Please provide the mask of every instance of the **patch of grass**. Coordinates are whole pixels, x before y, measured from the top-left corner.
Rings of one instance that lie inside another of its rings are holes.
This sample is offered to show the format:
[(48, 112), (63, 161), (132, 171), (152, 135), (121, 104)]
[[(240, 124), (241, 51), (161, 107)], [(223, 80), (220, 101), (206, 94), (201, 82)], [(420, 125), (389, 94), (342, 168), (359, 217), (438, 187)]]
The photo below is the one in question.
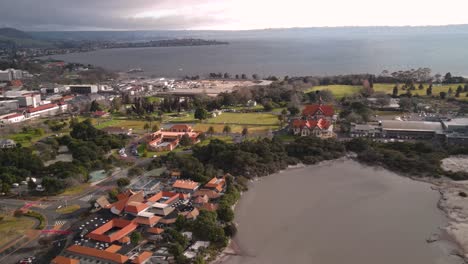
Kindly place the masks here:
[[(112, 126), (115, 127), (123, 127), (128, 129), (132, 128), (133, 132), (146, 132), (144, 129), (144, 125), (149, 122), (148, 121), (142, 120), (122, 119), (118, 119), (114, 118), (115, 119), (108, 120), (92, 119), (92, 123), (96, 128), (101, 129)], [(152, 125), (157, 124), (153, 120)]]
[(40, 230), (44, 229), (46, 220), (45, 221), (45, 217), (41, 214), (37, 212), (33, 211), (29, 211), (23, 216), (27, 216), (35, 218), (40, 221), (39, 227), (38, 225), (36, 228), (36, 229)]
[(1, 216), (4, 218), (0, 222), (0, 248), (4, 246), (13, 240), (17, 239), (19, 236), (23, 235), (26, 231), (31, 230), (34, 226), (36, 222), (33, 219), (26, 217)]
[(86, 190), (89, 185), (90, 184), (85, 183), (85, 184), (78, 185), (70, 187), (66, 189), (65, 190), (61, 195), (67, 196), (71, 196), (80, 194)]
[(72, 213), (80, 209), (81, 208), (80, 205), (76, 204), (72, 205), (70, 205), (66, 207), (62, 207), (62, 208), (56, 210), (57, 213), (63, 214), (67, 214)]
[(180, 112), (182, 113), (177, 113), (165, 114), (163, 118), (163, 121), (167, 123), (191, 123), (200, 122), (194, 118), (194, 114), (192, 113)]
[(330, 85), (326, 86), (316, 86), (306, 90), (305, 93), (308, 93), (323, 90), (327, 90), (331, 91), (334, 96), (338, 99), (351, 95), (358, 93), (359, 93), (362, 88), (362, 86), (342, 85)]
[[(309, 89), (305, 91), (306, 93), (313, 92), (317, 90), (330, 90), (337, 99), (347, 96), (359, 93), (363, 87), (359, 85), (329, 85), (327, 86), (316, 86)], [(448, 92), (449, 89), (452, 88), (454, 96), (459, 84), (443, 84), (439, 85), (434, 83), (432, 93), (433, 96), (439, 96), (440, 92)], [(388, 94), (392, 94), (395, 84), (390, 84), (374, 83), (374, 92), (382, 92)], [(426, 96), (426, 90), (429, 86), (429, 84), (423, 84), (424, 89), (419, 90), (418, 88), (419, 84), (415, 84), (417, 90), (411, 90), (412, 95)], [(461, 93), (459, 98), (455, 98), (458, 100), (468, 100), (466, 96), (467, 93)], [(408, 91), (401, 89), (402, 85), (400, 83), (399, 88), (399, 95), (404, 94)]]
[(252, 125), (279, 125), (278, 117), (276, 115), (265, 113), (224, 113), (216, 117), (208, 119), (206, 123), (217, 124), (221, 124)]
[[(241, 133), (244, 127), (248, 128), (249, 133), (265, 133), (269, 131), (270, 130), (277, 130), (279, 127), (279, 125), (229, 125), (232, 129), (231, 133)], [(193, 127), (195, 131), (206, 132), (211, 125), (214, 129), (216, 134), (217, 133), (222, 133), (225, 125), (223, 124), (197, 124)]]

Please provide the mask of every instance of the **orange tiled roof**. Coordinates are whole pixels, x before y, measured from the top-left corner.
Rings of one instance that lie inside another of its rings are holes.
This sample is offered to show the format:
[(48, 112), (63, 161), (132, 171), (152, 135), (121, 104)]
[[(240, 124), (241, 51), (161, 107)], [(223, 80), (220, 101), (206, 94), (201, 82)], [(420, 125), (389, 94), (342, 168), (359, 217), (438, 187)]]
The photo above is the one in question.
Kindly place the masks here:
[[(92, 239), (103, 242), (111, 243), (120, 239), (128, 235), (138, 227), (137, 223), (128, 220), (122, 219), (112, 219), (112, 220), (91, 232), (86, 236)], [(104, 234), (113, 228), (121, 228), (115, 232), (108, 235)]]
[(154, 203), (160, 200), (160, 199), (164, 197), (168, 197), (169, 199), (163, 203), (165, 203), (168, 204), (174, 200), (178, 198), (179, 194), (178, 194), (174, 192), (166, 192), (162, 191), (164, 192), (159, 192), (154, 195), (146, 200), (153, 203)]
[(199, 208), (202, 209), (209, 211), (215, 211), (217, 210), (219, 206), (217, 204), (211, 203), (206, 203), (204, 204)]
[(188, 132), (193, 129), (192, 128), (190, 125), (184, 124), (177, 124), (172, 126), (171, 127), (169, 130), (186, 130)]
[(148, 208), (148, 205), (144, 203), (140, 202), (129, 202), (125, 208), (125, 211), (131, 213), (137, 214), (143, 211)]
[(67, 247), (67, 251), (78, 254), (86, 256), (90, 256), (96, 258), (108, 260), (117, 263), (121, 264), (125, 263), (128, 259), (128, 257), (120, 254), (105, 251), (78, 245), (73, 245), (68, 248)]
[(221, 195), (213, 190), (201, 189), (202, 190), (198, 190), (193, 194), (193, 198), (194, 197), (200, 196), (207, 195), (209, 199), (216, 199), (220, 197)]
[(152, 252), (148, 251), (144, 251), (131, 262), (137, 264), (141, 264), (143, 263), (147, 260), (153, 255)]
[(27, 112), (32, 113), (45, 110), (53, 108), (59, 106), (56, 104), (54, 104), (50, 103), (52, 104), (47, 104), (36, 107), (32, 107), (27, 109)]
[(184, 189), (191, 190), (195, 190), (197, 187), (198, 189), (199, 184), (200, 183), (188, 180), (177, 180), (173, 185), (174, 188)]
[(147, 232), (155, 234), (162, 234), (164, 231), (164, 229), (160, 228), (149, 228), (148, 227)]
[(128, 243), (132, 240), (127, 236), (123, 237), (122, 238), (118, 240), (118, 242), (123, 243)]
[(58, 256), (54, 258), (51, 263), (54, 264), (79, 264), (79, 261), (75, 259), (73, 259), (66, 257), (62, 256)]
[(9, 119), (19, 117), (24, 115), (17, 113), (16, 114), (12, 114), (4, 117), (1, 119)]
[(10, 82), (11, 86), (15, 87), (19, 87), (23, 86), (23, 84), (21, 80), (13, 80)]
[(114, 245), (114, 244), (105, 249), (105, 251), (115, 253), (121, 249), (122, 247), (118, 245)]
[(162, 218), (158, 216), (145, 217), (139, 216), (134, 219), (134, 220), (136, 223), (146, 225), (152, 226), (156, 224)]
[(188, 212), (184, 212), (180, 213), (181, 215), (185, 216), (186, 219), (195, 219), (199, 214), (199, 210), (196, 208), (195, 207), (192, 211)]
[(205, 183), (205, 188), (214, 189), (219, 192), (220, 192), (223, 190), (224, 186), (226, 183), (225, 177), (220, 178), (214, 177), (206, 184)]

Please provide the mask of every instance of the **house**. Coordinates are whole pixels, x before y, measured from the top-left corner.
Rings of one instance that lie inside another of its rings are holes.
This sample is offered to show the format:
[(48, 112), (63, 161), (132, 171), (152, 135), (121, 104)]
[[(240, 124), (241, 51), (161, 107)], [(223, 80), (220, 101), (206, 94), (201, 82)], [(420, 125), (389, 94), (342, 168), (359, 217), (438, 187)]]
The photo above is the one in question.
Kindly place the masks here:
[(25, 116), (28, 118), (40, 117), (56, 115), (58, 113), (67, 109), (67, 104), (57, 104), (49, 103), (51, 104), (46, 104), (35, 107), (30, 107), (25, 110)]
[(15, 114), (12, 114), (2, 117), (1, 122), (5, 124), (8, 124), (17, 123), (21, 122), (25, 120), (25, 116), (23, 114), (17, 113), (13, 113)]
[(189, 180), (176, 180), (172, 186), (176, 192), (183, 193), (188, 193), (192, 194), (193, 193), (199, 188), (200, 184), (197, 182), (196, 182)]
[[(127, 190), (127, 191), (119, 194), (117, 196), (118, 201), (110, 205), (110, 211), (114, 214), (119, 215), (126, 211), (126, 206), (133, 202), (137, 202), (142, 203), (144, 200), (144, 191), (134, 192)], [(135, 208), (133, 208), (136, 204), (134, 204), (132, 208), (132, 209), (129, 210), (138, 210)]]
[(371, 138), (380, 137), (381, 133), (381, 131), (380, 127), (376, 125), (366, 124), (353, 124), (355, 123), (351, 124), (350, 136), (354, 138), (355, 137), (369, 137)]
[(193, 131), (192, 127), (190, 125), (182, 124), (173, 125), (173, 126), (166, 130), (160, 130), (155, 132), (150, 135), (150, 140), (148, 144), (149, 148), (155, 151), (171, 151), (176, 148), (179, 144), (181, 138), (185, 135), (189, 137), (194, 144), (199, 142), (198, 137), (199, 133)]
[(253, 107), (257, 106), (257, 102), (254, 100), (248, 100), (246, 106), (249, 107)]
[(8, 139), (0, 139), (0, 147), (1, 149), (10, 148), (15, 148), (16, 146), (16, 142), (14, 140)]
[(302, 112), (302, 115), (305, 120), (315, 120), (324, 119), (330, 121), (332, 121), (334, 114), (334, 108), (332, 105), (314, 104), (309, 104), (311, 105), (306, 105)]
[(203, 189), (213, 190), (219, 193), (224, 191), (226, 186), (226, 176), (221, 177), (223, 178), (218, 178), (216, 177), (212, 178), (209, 182), (204, 185)]
[(294, 135), (306, 136), (313, 135), (317, 137), (324, 138), (334, 137), (332, 122), (328, 120), (323, 118), (315, 120), (303, 120), (299, 119), (293, 120), (292, 125), (292, 130)]
[(414, 121), (385, 120), (380, 121), (381, 133), (382, 137), (387, 138), (410, 139), (436, 139), (438, 135), (443, 135), (443, 127), (441, 122)]
[[(114, 218), (108, 222), (89, 233), (86, 237), (98, 241), (108, 243), (112, 243), (121, 239), (127, 236), (134, 231), (138, 227), (138, 223), (129, 220)], [(108, 232), (111, 231), (113, 232)]]

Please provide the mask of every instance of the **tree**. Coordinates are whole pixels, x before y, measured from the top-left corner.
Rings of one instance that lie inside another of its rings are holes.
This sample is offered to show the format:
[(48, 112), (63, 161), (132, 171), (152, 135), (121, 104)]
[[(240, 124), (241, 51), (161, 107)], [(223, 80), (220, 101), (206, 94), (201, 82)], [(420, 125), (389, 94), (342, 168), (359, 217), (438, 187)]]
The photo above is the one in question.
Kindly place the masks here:
[(223, 205), (218, 208), (217, 213), (218, 219), (223, 222), (231, 222), (234, 218), (234, 213), (230, 206)]
[(468, 92), (468, 83), (464, 85), (464, 92)]
[(246, 137), (247, 136), (249, 132), (247, 127), (244, 127), (242, 131), (242, 136)]
[(294, 116), (300, 113), (300, 109), (298, 107), (294, 106), (292, 107), (288, 107), (287, 109), (292, 116)]
[(132, 244), (137, 245), (141, 241), (142, 237), (141, 233), (137, 232), (133, 232), (130, 236), (130, 240)]
[(241, 79), (247, 79), (247, 75), (243, 73), (242, 75), (241, 73)]
[(453, 90), (451, 86), (448, 90), (447, 94), (449, 97), (453, 95)]
[(433, 95), (432, 94), (432, 84), (430, 84), (426, 91), (426, 95), (429, 96)]
[(447, 93), (445, 92), (440, 92), (440, 94), (439, 94), (441, 99), (446, 99), (447, 95)]
[(460, 97), (460, 95), (463, 91), (463, 88), (460, 84), (457, 88), (456, 92), (455, 97)]
[(152, 131), (156, 131), (155, 132), (160, 130), (160, 128), (158, 124), (154, 124), (152, 127)]
[(421, 82), (418, 87), (419, 90), (423, 90), (424, 88), (424, 86)]
[(372, 95), (374, 92), (374, 90), (369, 81), (370, 80), (364, 80), (363, 83), (362, 93), (363, 95), (368, 96)]
[(231, 133), (232, 130), (230, 126), (229, 125), (225, 125), (223, 129), (223, 133), (227, 134)]
[(447, 72), (444, 78), (444, 82), (446, 83), (450, 83), (452, 78), (452, 76), (450, 72)]
[(264, 110), (264, 111), (269, 112), (273, 110), (273, 106), (271, 102), (272, 101), (267, 101), (267, 102), (263, 104)]
[(224, 79), (230, 79), (231, 78), (229, 73), (224, 73)]
[(192, 141), (188, 134), (184, 134), (181, 138), (180, 140), (180, 144), (183, 146), (188, 146), (192, 145)]
[(95, 100), (94, 99), (91, 103), (89, 112), (90, 111), (91, 112), (102, 111), (102, 109), (99, 103)]
[(398, 89), (398, 85), (395, 85), (393, 89), (392, 95), (394, 96), (392, 97), (397, 97), (399, 92)]
[(207, 132), (211, 137), (215, 132), (215, 130), (213, 126), (210, 126), (207, 131)]
[(128, 172), (128, 176), (132, 177), (135, 176), (140, 175), (144, 173), (144, 171), (141, 167), (137, 166), (133, 166), (135, 167), (130, 168)]
[(123, 187), (128, 186), (130, 184), (130, 180), (127, 178), (119, 178), (117, 181), (117, 185), (122, 188)]
[(257, 74), (253, 74), (252, 77), (255, 81), (256, 80), (259, 78)]
[(145, 129), (147, 133), (149, 132), (150, 124), (149, 123), (145, 123), (143, 129), (144, 127), (144, 131)]
[(208, 118), (208, 113), (206, 109), (200, 107), (196, 109), (194, 115), (195, 118), (201, 121), (202, 120), (204, 120)]
[(281, 115), (286, 116), (287, 116), (288, 112), (286, 109), (284, 109), (281, 111)]

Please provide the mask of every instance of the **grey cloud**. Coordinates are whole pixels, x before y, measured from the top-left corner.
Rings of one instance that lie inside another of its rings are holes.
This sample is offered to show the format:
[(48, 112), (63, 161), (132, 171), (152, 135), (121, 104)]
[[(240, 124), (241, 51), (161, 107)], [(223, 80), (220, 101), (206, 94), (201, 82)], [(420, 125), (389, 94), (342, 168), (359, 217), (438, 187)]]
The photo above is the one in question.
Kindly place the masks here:
[(26, 30), (74, 30), (97, 29), (185, 29), (219, 23), (220, 21), (208, 14), (204, 14), (194, 10), (193, 14), (183, 15), (171, 15), (158, 18), (131, 18), (136, 14), (150, 10), (153, 10), (183, 7), (190, 7), (191, 5), (209, 2), (210, 0), (204, 0), (200, 1), (194, 0), (85, 0), (0, 0), (0, 27), (5, 26), (15, 27)]

